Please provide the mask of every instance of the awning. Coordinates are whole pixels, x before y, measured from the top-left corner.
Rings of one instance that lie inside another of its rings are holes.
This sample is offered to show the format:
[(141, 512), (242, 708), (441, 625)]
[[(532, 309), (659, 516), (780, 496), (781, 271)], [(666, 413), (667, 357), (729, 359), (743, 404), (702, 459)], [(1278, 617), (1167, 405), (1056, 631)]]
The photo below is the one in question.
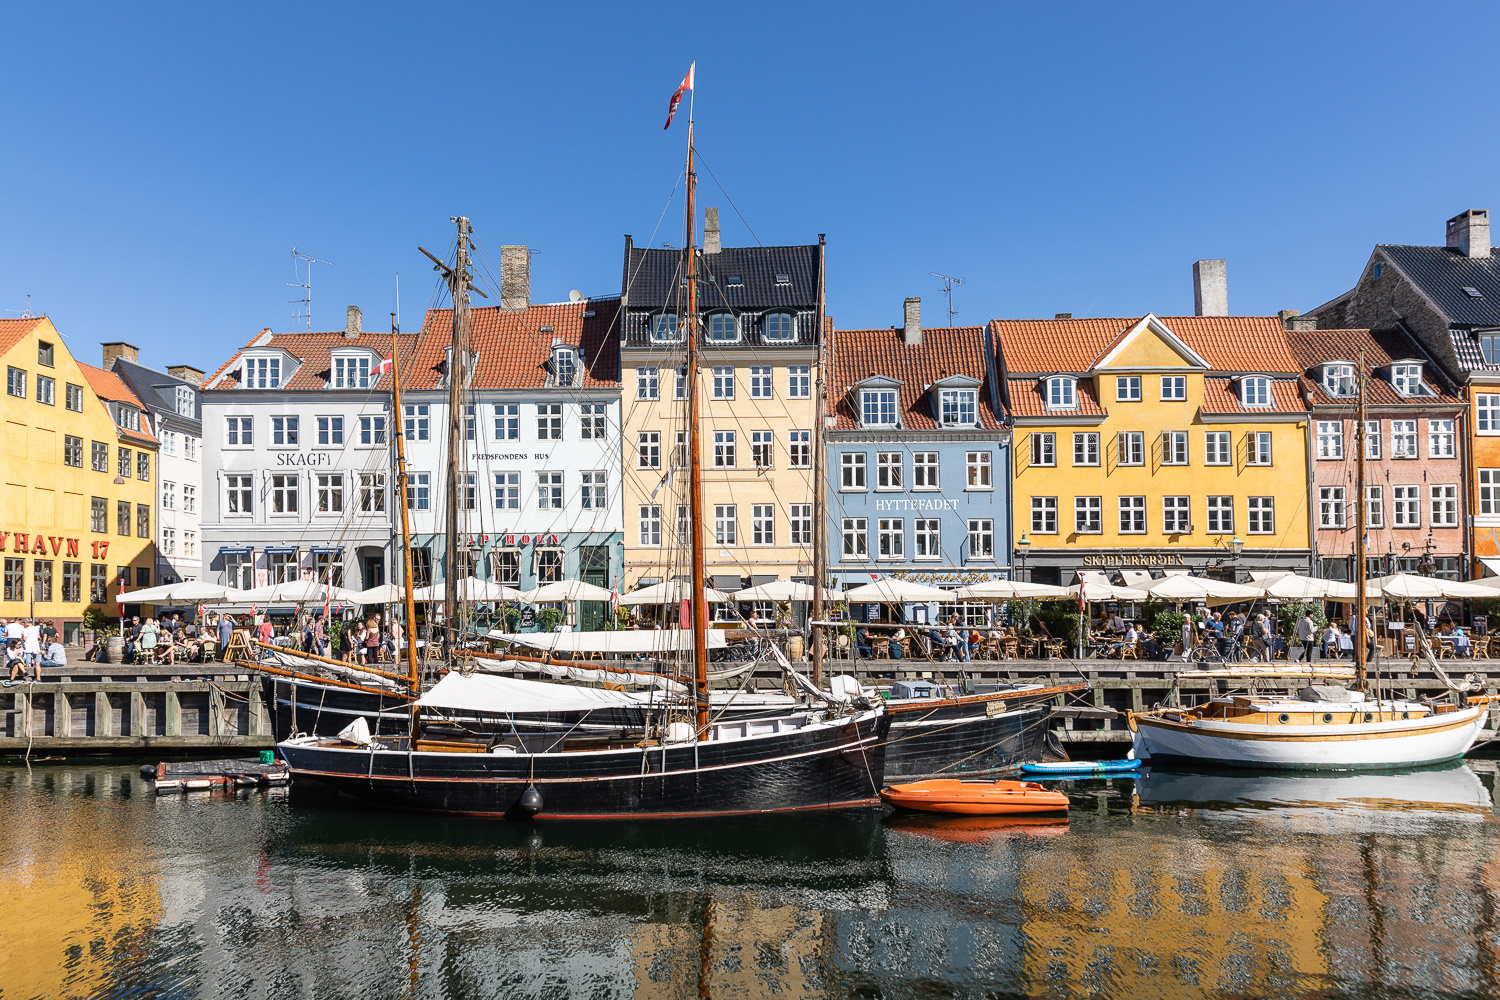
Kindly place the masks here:
[(1120, 570), (1125, 586), (1135, 588), (1142, 588), (1150, 584), (1153, 578), (1149, 571), (1135, 570)]
[(295, 554), (298, 548), (294, 546), (266, 546), (263, 551), (267, 554)]
[(713, 588), (730, 593), (743, 589), (743, 578), (737, 574), (732, 575), (726, 574), (715, 574), (711, 576)]
[(253, 553), (253, 548), (248, 546), (240, 547), (234, 547), (224, 546), (219, 549), (220, 555), (247, 555)]
[(495, 714), (562, 712), (624, 707), (639, 707), (639, 700), (626, 692), (523, 680), (486, 674), (476, 674), (466, 677), (459, 673), (449, 673), (418, 701), (419, 706)]
[[(599, 652), (625, 654), (665, 653), (693, 649), (693, 634), (691, 630), (675, 629), (568, 632), (506, 633), (492, 630), (487, 637), (551, 652)], [(724, 630), (710, 629), (706, 634), (708, 649), (724, 648), (727, 638)]]
[(1482, 557), (1478, 560), (1493, 574), (1500, 576), (1500, 557)]
[(324, 547), (314, 546), (309, 548), (309, 552), (312, 554), (340, 555), (343, 551), (342, 547)]

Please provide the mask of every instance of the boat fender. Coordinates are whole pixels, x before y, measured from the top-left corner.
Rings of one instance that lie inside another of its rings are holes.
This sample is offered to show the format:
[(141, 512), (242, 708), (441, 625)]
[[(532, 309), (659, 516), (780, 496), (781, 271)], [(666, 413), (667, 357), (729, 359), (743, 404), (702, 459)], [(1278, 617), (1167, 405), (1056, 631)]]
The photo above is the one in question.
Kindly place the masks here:
[(150, 780), (155, 780), (157, 777), (157, 770), (156, 765), (146, 764), (140, 766), (140, 773), (143, 779)]
[(516, 810), (528, 817), (534, 816), (543, 810), (543, 799), (541, 794), (534, 785), (528, 785), (516, 805)]

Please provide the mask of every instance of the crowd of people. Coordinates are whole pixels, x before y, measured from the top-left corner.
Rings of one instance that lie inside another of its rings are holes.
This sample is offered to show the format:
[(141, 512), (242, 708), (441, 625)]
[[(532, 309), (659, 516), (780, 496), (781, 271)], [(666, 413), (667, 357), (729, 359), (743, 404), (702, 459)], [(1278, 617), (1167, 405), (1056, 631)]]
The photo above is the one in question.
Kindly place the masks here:
[(8, 688), (24, 681), (29, 669), (33, 681), (41, 681), (43, 667), (61, 667), (66, 665), (66, 653), (57, 630), (51, 621), (18, 618), (7, 621), (0, 619), (0, 627), (3, 627), (9, 671), (3, 685)]

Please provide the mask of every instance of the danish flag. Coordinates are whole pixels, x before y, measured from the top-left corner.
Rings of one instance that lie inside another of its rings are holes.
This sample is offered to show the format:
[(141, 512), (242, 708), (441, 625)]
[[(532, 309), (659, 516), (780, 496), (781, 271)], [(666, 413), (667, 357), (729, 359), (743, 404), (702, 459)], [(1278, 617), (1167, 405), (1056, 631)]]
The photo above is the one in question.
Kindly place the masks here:
[(694, 61), (681, 84), (674, 93), (670, 100), (668, 118), (663, 130), (669, 129), (684, 93), (693, 90), (695, 63)]
[(375, 369), (374, 374), (379, 375), (386, 373), (392, 369), (394, 360), (393, 355), (385, 357)]

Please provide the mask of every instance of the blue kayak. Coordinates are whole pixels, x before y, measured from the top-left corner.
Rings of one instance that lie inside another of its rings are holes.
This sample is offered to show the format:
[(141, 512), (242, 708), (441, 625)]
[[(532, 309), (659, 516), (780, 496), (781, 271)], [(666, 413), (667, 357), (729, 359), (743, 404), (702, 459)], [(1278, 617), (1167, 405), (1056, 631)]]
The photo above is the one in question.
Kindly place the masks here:
[(1022, 773), (1052, 775), (1092, 775), (1133, 772), (1139, 770), (1144, 762), (1138, 759), (1122, 759), (1124, 760), (1089, 761), (1034, 762), (1022, 764), (1020, 769)]

